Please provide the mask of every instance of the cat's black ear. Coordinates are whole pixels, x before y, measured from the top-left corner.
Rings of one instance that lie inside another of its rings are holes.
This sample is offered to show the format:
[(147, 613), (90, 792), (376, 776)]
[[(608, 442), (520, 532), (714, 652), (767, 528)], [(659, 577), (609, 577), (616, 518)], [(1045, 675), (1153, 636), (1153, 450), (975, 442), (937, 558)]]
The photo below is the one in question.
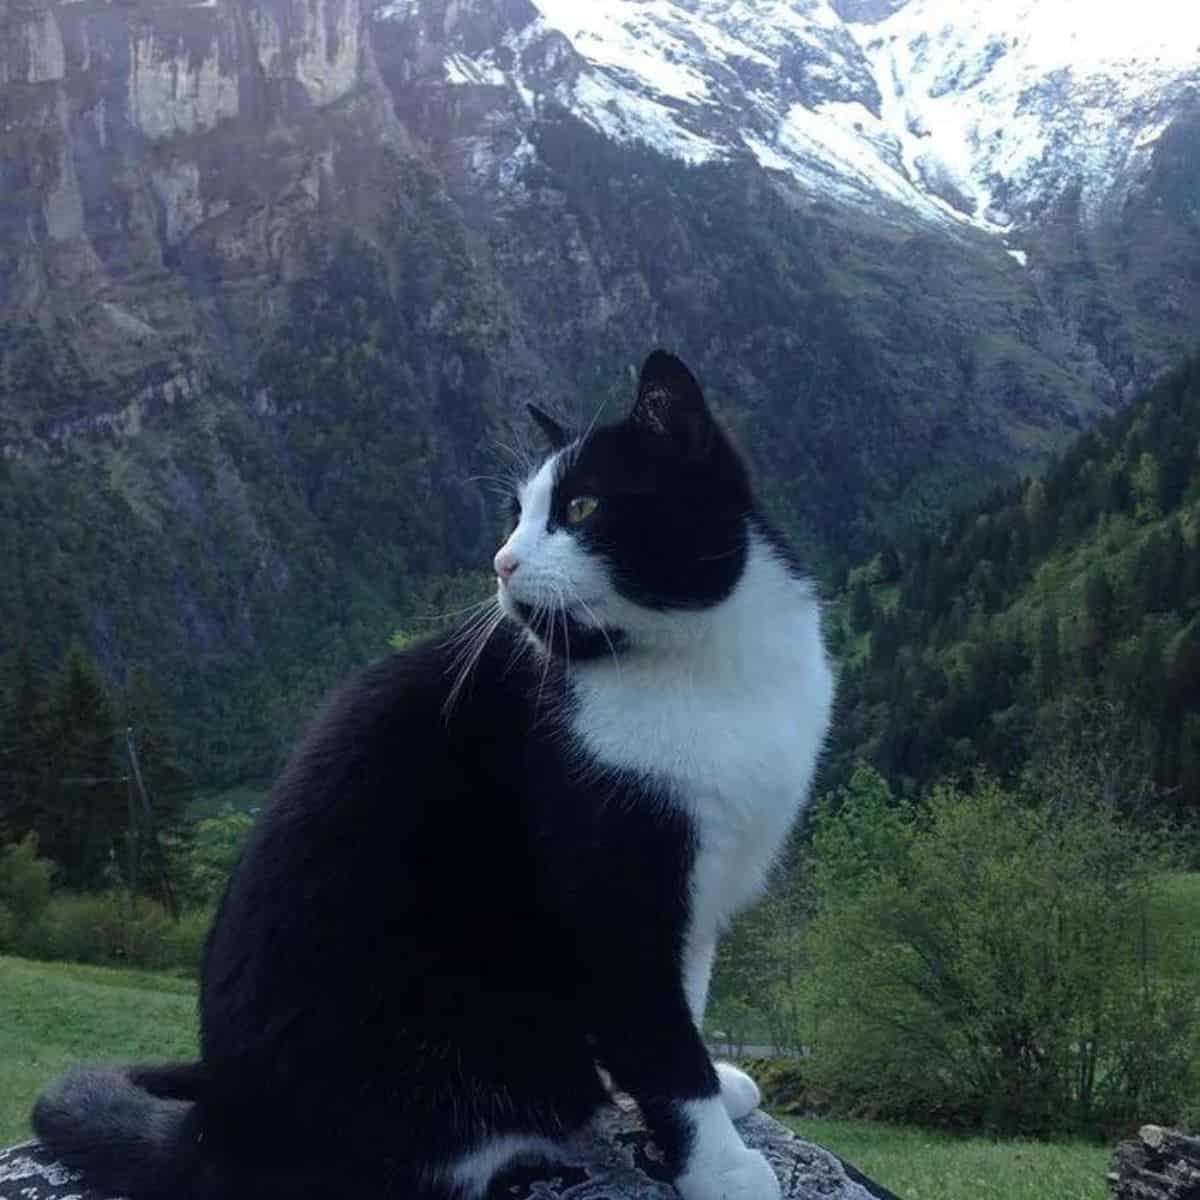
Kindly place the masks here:
[(650, 354), (643, 365), (639, 379), (637, 398), (629, 419), (635, 424), (671, 438), (689, 459), (701, 461), (707, 458), (715, 441), (716, 427), (697, 381), (685, 364), (677, 357), (659, 348)]
[(532, 403), (528, 403), (527, 408), (530, 414), (554, 450), (562, 449), (570, 439), (562, 426), (542, 410)]

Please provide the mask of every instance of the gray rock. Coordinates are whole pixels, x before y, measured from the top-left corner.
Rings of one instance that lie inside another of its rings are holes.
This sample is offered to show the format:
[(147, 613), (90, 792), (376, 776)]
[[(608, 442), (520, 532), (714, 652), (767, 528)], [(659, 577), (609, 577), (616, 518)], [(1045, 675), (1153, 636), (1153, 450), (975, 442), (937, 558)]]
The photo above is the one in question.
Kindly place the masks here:
[(1137, 1138), (1122, 1143), (1115, 1152), (1112, 1167), (1108, 1177), (1114, 1200), (1200, 1200), (1200, 1136), (1193, 1136), (1155, 1125), (1144, 1125), (1138, 1132)]
[[(676, 1195), (665, 1175), (660, 1158), (631, 1105), (612, 1108), (556, 1165), (512, 1169), (493, 1185), (488, 1200), (671, 1200)], [(766, 1114), (756, 1113), (738, 1124), (747, 1145), (763, 1151), (777, 1172), (786, 1200), (898, 1200), (892, 1193), (868, 1180), (832, 1154), (801, 1139)], [(37, 1142), (31, 1142), (0, 1152), (0, 1200), (113, 1200), (83, 1186), (79, 1175), (57, 1164)]]

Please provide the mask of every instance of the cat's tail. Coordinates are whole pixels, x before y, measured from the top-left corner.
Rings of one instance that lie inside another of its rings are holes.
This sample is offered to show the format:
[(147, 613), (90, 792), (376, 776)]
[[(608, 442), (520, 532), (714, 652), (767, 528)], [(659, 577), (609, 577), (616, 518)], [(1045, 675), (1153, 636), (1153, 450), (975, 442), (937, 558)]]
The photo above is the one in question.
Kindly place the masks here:
[(201, 1063), (171, 1067), (109, 1068), (74, 1068), (44, 1091), (33, 1108), (32, 1125), (39, 1139), (66, 1165), (82, 1171), (90, 1186), (135, 1200), (162, 1200), (171, 1195), (180, 1200), (193, 1190), (182, 1182), (194, 1177), (199, 1143), (194, 1133), (196, 1100), (202, 1099), (204, 1079)]

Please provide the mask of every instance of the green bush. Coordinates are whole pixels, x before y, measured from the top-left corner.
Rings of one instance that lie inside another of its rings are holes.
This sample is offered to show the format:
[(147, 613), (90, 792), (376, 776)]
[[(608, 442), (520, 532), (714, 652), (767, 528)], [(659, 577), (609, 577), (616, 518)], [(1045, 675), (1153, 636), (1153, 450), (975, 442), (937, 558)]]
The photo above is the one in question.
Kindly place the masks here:
[(178, 920), (170, 925), (163, 935), (162, 954), (162, 965), (183, 970), (191, 974), (198, 974), (201, 962), (204, 945), (213, 917), (212, 910), (206, 908), (190, 910), (182, 914)]
[(859, 767), (849, 786), (824, 803), (816, 822), (810, 869), (816, 910), (804, 937), (806, 1029), (814, 1083), (860, 1109), (881, 1115), (1029, 1133), (1109, 1128), (1133, 1121), (1179, 1121), (1196, 1085), (1198, 1056), (1195, 942), (1154, 917), (1165, 866), (1151, 839), (1126, 827), (1111, 809), (1093, 804), (1053, 809), (1028, 804), (985, 781), (970, 793), (940, 787), (918, 808), (894, 803), (885, 782), (871, 768)]
[(30, 834), (20, 841), (0, 848), (0, 950), (9, 949), (24, 930), (40, 916), (49, 902), (53, 864), (38, 857), (38, 842), (35, 834)]
[(111, 931), (110, 897), (103, 895), (81, 895), (61, 893), (55, 896), (37, 920), (24, 930), (15, 945), (16, 953), (28, 958), (96, 963), (109, 961), (107, 933)]
[(174, 873), (181, 893), (188, 904), (207, 907), (218, 899), (254, 824), (254, 817), (227, 806), (218, 814), (196, 822), (187, 841), (178, 853)]
[(211, 914), (203, 910), (190, 911), (175, 922), (161, 904), (143, 897), (131, 897), (122, 891), (97, 894), (56, 894), (37, 918), (19, 934), (12, 947), (17, 954), (34, 959), (113, 965), (118, 964), (155, 969), (180, 968), (195, 974)]

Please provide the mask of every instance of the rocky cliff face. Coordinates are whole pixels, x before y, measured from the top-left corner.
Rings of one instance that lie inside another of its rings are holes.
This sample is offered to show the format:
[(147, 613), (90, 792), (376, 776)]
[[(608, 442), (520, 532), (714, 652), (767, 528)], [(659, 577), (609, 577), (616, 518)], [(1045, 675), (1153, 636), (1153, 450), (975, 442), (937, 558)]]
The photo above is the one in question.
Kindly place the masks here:
[[(981, 419), (1045, 426), (1009, 439), (1013, 458), (1123, 396), (1184, 348), (1199, 311), (1191, 279), (1200, 251), (1186, 199), (1200, 72), (1165, 31), (1154, 24), (1124, 56), (1081, 29), (1071, 56), (1024, 0), (942, 11), (939, 0), (583, 5), (557, 0), (233, 0), (124, 7), (104, 0), (2, 0), (0, 163), (7, 200), (0, 215), (0, 318), (31, 323), (55, 344), (56, 414), (50, 423), (20, 398), (0, 404), (0, 429), (14, 449), (33, 434), (61, 435), (74, 418), (116, 413), (168, 380), (183, 395), (208, 366), (233, 379), (248, 378), (262, 336), (284, 309), (283, 285), (304, 271), (302, 248), (348, 227), (375, 235), (389, 203), (380, 162), (416, 155), (442, 183), (479, 241), (479, 266), (516, 297), (525, 291), (533, 247), (511, 245), (513, 218), (563, 228), (549, 275), (572, 295), (557, 317), (618, 340), (647, 323), (634, 298), (655, 291), (632, 263), (617, 295), (600, 278), (613, 247), (592, 245), (577, 213), (562, 213), (563, 175), (538, 147), (543, 131), (573, 120), (620, 151), (656, 150), (684, 188), (685, 166), (703, 167), (745, 194), (780, 196), (797, 228), (806, 221), (847, 246), (856, 276), (861, 244), (919, 242), (961, 278), (936, 285), (965, 317), (963, 355), (990, 367), (1003, 341), (1001, 376), (1027, 376), (1032, 360), (1045, 407), (1006, 384), (1000, 412), (979, 408)], [(911, 310), (913, 277), (892, 265), (862, 262), (884, 301)], [(664, 318), (649, 325), (671, 335), (671, 300), (647, 300)], [(871, 284), (829, 285), (852, 305)], [(1139, 261), (1144, 239), (1154, 243), (1154, 281)], [(545, 314), (518, 313), (534, 343)], [(1010, 296), (1001, 319), (987, 309), (997, 295)]]
[[(1200, 318), (1200, 229), (1194, 215), (1200, 143), (1185, 72), (1172, 74), (1114, 143), (1102, 93), (1042, 72), (1013, 47), (990, 63), (985, 24), (913, 32), (928, 0), (740, 0), (736, 3), (577, 5), (561, 0), (170, 0), (0, 0), (0, 543), (19, 565), (0, 588), (0, 651), (23, 639), (49, 658), (73, 635), (86, 639), (116, 676), (135, 658), (170, 664), (175, 700), (252, 743), (258, 770), (319, 689), (377, 646), (438, 580), (486, 561), (493, 528), (478, 476), (496, 474), (526, 398), (590, 419), (601, 402), (624, 403), (628, 368), (657, 341), (685, 354), (752, 455), (776, 513), (816, 560), (869, 548), (879, 529), (915, 522), (1040, 454), (1120, 401), (1185, 349)], [(995, 99), (1040, 112), (1045, 147), (1016, 172), (981, 121)], [(198, 737), (191, 756), (214, 773), (219, 751)], [(952, 112), (974, 113), (974, 133), (949, 127)], [(326, 649), (319, 670), (297, 668), (315, 644)], [(1087, 156), (1101, 126), (1111, 152)], [(954, 157), (953, 132), (975, 155)]]
[[(360, 0), (266, 0), (260, 4), (220, 2), (129, 7), (89, 0), (61, 5), (7, 0), (0, 13), (4, 49), (0, 51), (0, 158), (5, 198), (0, 223), (0, 313), (9, 321), (25, 318), (63, 338), (79, 355), (78, 406), (93, 415), (124, 406), (148, 386), (174, 379), (177, 392), (196, 364), (217, 355), (245, 363), (246, 339), (270, 316), (280, 280), (289, 277), (313, 215), (335, 206), (345, 186), (360, 188), (360, 147), (381, 140), (402, 150), (406, 142), (375, 75)], [(0, 405), (8, 434), (32, 434), (29, 409), (10, 403)]]

